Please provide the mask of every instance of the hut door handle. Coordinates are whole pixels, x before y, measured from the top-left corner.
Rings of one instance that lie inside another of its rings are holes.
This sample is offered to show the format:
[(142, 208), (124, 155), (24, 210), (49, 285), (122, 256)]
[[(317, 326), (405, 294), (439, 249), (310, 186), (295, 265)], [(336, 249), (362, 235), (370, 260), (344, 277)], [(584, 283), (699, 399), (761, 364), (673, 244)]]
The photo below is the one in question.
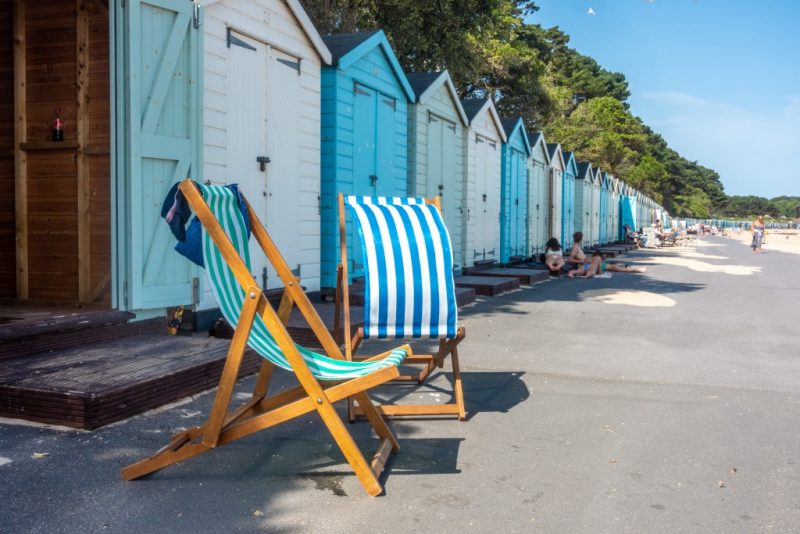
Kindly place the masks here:
[(376, 185), (378, 179), (377, 175), (370, 175), (369, 178), (371, 182), (371, 185), (374, 186)]
[(270, 157), (264, 156), (258, 156), (256, 159), (257, 163), (259, 163), (260, 167), (260, 171), (263, 172), (266, 170), (266, 164), (270, 163), (271, 161)]

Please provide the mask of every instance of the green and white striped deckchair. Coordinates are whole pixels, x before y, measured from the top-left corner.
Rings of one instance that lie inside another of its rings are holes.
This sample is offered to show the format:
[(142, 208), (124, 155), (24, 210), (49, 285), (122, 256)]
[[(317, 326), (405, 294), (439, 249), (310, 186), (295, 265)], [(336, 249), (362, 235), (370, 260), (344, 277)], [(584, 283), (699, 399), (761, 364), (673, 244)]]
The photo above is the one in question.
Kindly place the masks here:
[[(254, 212), (246, 202), (252, 233), (285, 285), (284, 298), (277, 313), (272, 307), (250, 273), (248, 231), (236, 193), (225, 186), (196, 185), (188, 179), (181, 183), (180, 190), (203, 225), (202, 245), (204, 262), (212, 290), (227, 321), (236, 327), (213, 407), (206, 424), (177, 434), (169, 445), (151, 457), (123, 469), (123, 478), (134, 479), (223, 444), (316, 410), (369, 494), (376, 495), (382, 491), (379, 477), (389, 453), (399, 450), (397, 441), (366, 393), (369, 389), (398, 377), (398, 367), (411, 352), (410, 346), (405, 345), (365, 361), (349, 361), (344, 356)], [(382, 442), (371, 463), (367, 462), (333, 406), (336, 401), (352, 398), (365, 413)], [(247, 345), (264, 358), (251, 401), (228, 414), (229, 403)], [(285, 327), (293, 305), (297, 305), (327, 353), (319, 354), (294, 343)], [(267, 397), (268, 384), (274, 366), (294, 373), (301, 386)]]

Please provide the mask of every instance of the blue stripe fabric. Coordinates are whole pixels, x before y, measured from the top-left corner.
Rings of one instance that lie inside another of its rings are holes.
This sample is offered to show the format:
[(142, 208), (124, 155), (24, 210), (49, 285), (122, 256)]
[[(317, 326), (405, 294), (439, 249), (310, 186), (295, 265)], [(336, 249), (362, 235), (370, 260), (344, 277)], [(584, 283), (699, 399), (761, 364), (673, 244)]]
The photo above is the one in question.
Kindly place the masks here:
[(443, 339), (455, 337), (457, 329), (457, 315), (451, 241), (438, 208), (420, 198), (348, 196), (344, 200), (356, 223), (365, 265), (365, 280), (364, 333), (366, 338), (426, 338)]
[[(207, 274), (212, 291), (225, 319), (232, 325), (238, 324), (245, 296), (245, 289), (238, 282), (232, 270), (203, 226), (202, 239), (203, 253)], [(241, 212), (236, 194), (227, 187), (201, 185), (201, 191), (211, 211), (218, 221), (246, 266), (250, 271), (250, 255), (248, 243), (248, 230)], [(372, 362), (356, 362), (332, 358), (309, 350), (299, 345), (295, 345), (298, 351), (314, 376), (320, 380), (342, 380), (364, 376), (385, 367), (399, 365), (407, 355), (405, 349), (396, 349), (386, 358)], [(292, 370), (291, 365), (261, 317), (256, 316), (247, 344), (259, 354), (276, 365), (287, 370)]]

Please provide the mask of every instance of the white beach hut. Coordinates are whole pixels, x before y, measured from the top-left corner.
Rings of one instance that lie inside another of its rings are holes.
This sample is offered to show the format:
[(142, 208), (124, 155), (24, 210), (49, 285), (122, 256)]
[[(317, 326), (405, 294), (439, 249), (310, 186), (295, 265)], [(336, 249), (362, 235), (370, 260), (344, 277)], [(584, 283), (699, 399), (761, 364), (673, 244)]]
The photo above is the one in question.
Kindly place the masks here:
[(454, 85), (447, 71), (435, 72), (407, 73), (407, 77), (415, 95), (415, 100), (409, 105), (408, 122), (408, 193), (412, 196), (441, 197), (443, 217), (452, 241), (454, 269), (461, 269), (464, 265), (464, 237), (467, 211), (464, 207), (465, 191), (466, 130), (469, 124)]
[[(267, 228), (287, 262), (301, 278), (303, 286), (311, 292), (319, 289), (320, 208), (320, 86), (321, 65), (330, 63), (331, 55), (298, 0), (205, 1), (203, 98), (204, 102), (204, 178), (214, 183), (237, 183)], [(267, 289), (281, 287), (282, 283), (257, 247), (251, 244), (253, 276)]]
[(466, 131), (466, 157), (467, 179), (465, 193), (465, 203), (467, 207), (467, 221), (465, 225), (464, 252), (463, 254), (465, 267), (473, 266), (476, 262), (499, 260), (500, 250), (501, 156), (501, 144), (507, 140), (500, 119), (491, 100), (487, 98), (462, 100), (462, 105), (469, 122), (469, 127)]

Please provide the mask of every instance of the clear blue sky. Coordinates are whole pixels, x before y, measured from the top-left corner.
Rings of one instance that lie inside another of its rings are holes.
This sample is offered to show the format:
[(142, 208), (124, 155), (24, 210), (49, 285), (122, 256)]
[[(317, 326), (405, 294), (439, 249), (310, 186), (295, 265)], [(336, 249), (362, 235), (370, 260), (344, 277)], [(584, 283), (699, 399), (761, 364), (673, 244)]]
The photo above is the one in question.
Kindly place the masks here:
[(631, 111), (664, 137), (671, 147), (687, 158), (717, 171), (728, 195), (755, 195), (771, 198), (782, 195), (800, 196), (800, 0), (534, 0), (541, 9), (527, 20), (548, 27), (557, 26), (571, 36), (570, 47), (596, 59), (605, 69), (624, 73), (629, 83)]

